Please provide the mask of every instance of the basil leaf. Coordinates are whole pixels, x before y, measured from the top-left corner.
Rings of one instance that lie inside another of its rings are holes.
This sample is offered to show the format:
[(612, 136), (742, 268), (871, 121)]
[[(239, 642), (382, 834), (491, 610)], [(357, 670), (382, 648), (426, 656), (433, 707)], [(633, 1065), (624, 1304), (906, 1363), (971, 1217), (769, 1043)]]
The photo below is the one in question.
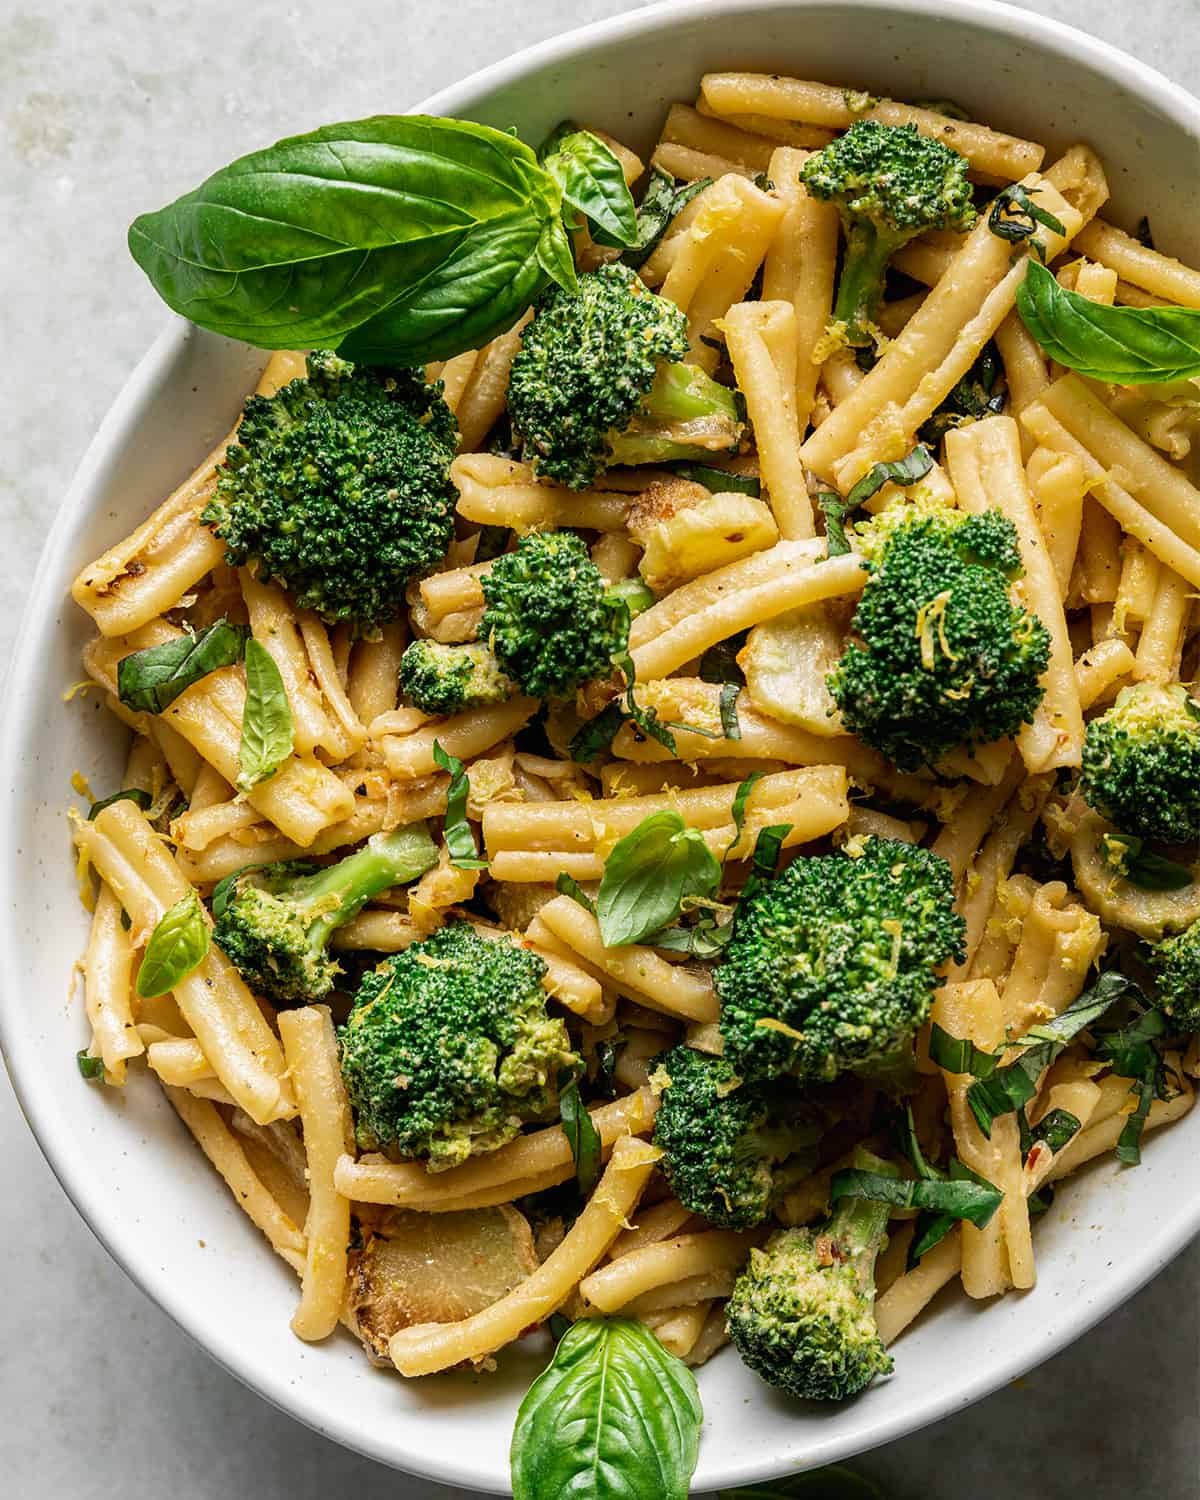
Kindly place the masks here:
[(991, 233), (1010, 243), (1018, 243), (1029, 238), (1032, 248), (1043, 263), (1046, 259), (1046, 246), (1035, 237), (1039, 224), (1067, 239), (1067, 231), (1061, 221), (1047, 210), (1036, 204), (1032, 195), (1037, 192), (1037, 188), (1027, 188), (1018, 182), (1001, 189), (993, 201), (988, 218), (988, 226)]
[(758, 478), (736, 474), (693, 462), (681, 461), (668, 465), (678, 477), (703, 486), (713, 493), (738, 493), (756, 497), (761, 497), (761, 483)]
[(719, 1500), (884, 1500), (883, 1492), (867, 1479), (840, 1465), (834, 1465), (775, 1481), (719, 1493)]
[(691, 895), (709, 896), (719, 885), (721, 869), (699, 830), (687, 828), (681, 815), (671, 808), (650, 815), (615, 845), (607, 859), (597, 898), (597, 912), (603, 943), (609, 948), (639, 942), (679, 916), (683, 899)]
[(119, 660), (117, 672), (118, 697), (126, 707), (159, 715), (187, 688), (212, 672), (241, 661), (248, 632), (247, 628), (221, 619), (197, 634), (186, 632), (178, 637), (133, 653)]
[[(907, 1269), (913, 1269), (924, 1255), (948, 1235), (959, 1221), (958, 1215), (952, 1213), (927, 1210), (921, 1213), (917, 1221), (907, 1255)], [(991, 1188), (991, 1184), (956, 1158), (951, 1158), (948, 1175), (951, 1182), (967, 1182), (986, 1189)]]
[(152, 806), (152, 799), (149, 793), (140, 788), (127, 788), (117, 792), (92, 804), (87, 815), (87, 821), (94, 821), (98, 814), (106, 808), (121, 800), (130, 800), (144, 812)]
[(282, 677), (273, 658), (261, 643), (251, 636), (245, 643), (246, 694), (239, 749), (239, 771), (236, 784), (238, 790), (244, 793), (271, 777), (291, 754), (294, 747), (293, 721)]
[(1078, 1132), (1081, 1128), (1081, 1122), (1074, 1114), (1064, 1109), (1053, 1109), (1046, 1114), (1032, 1133), (1033, 1143), (1045, 1143), (1054, 1154), (1062, 1150)]
[(137, 218), (129, 231), (130, 251), (168, 305), (200, 326), (268, 349), (338, 345), (350, 332), (385, 316), (391, 320), (347, 354), (362, 359), (385, 326), (389, 359), (412, 364), (479, 344), (513, 323), (546, 279), (535, 253), (545, 223), (559, 220), (561, 195), (530, 149), (511, 135), (472, 123), (428, 117), (386, 115), (320, 127), (239, 159), (166, 208)]
[(487, 869), (488, 860), (479, 857), (475, 836), (466, 815), (466, 807), (470, 789), (469, 779), (460, 759), (451, 755), (435, 740), (433, 751), (435, 763), (450, 774), (450, 783), (447, 794), (447, 808), (443, 829), (444, 838), (451, 865), (466, 870)]
[(1181, 889), (1193, 883), (1192, 871), (1187, 867), (1169, 860), (1146, 848), (1143, 840), (1139, 837), (1117, 833), (1102, 835), (1100, 839), (1100, 851), (1107, 864), (1122, 878), (1140, 889), (1155, 891)]
[(719, 924), (710, 916), (706, 916), (690, 926), (680, 925), (663, 928), (659, 932), (650, 934), (646, 941), (649, 946), (698, 958), (716, 957), (724, 952), (732, 936), (733, 924), (729, 921)]
[(767, 881), (774, 878), (783, 841), (794, 825), (788, 824), (764, 826), (757, 836), (752, 858), (751, 881)]
[(576, 879), (565, 872), (560, 872), (556, 878), (556, 890), (561, 894), (567, 895), (592, 915), (596, 915), (596, 905), (582, 888)]
[(644, 1325), (627, 1318), (590, 1318), (575, 1322), (559, 1341), (552, 1363), (534, 1382), (519, 1407), (511, 1448), (511, 1472), (514, 1500), (635, 1500), (686, 1500), (698, 1453), (702, 1410), (694, 1376)]
[(719, 698), (719, 708), (722, 730), (725, 738), (731, 740), (740, 740), (742, 736), (737, 711), (737, 700), (742, 689), (740, 685), (735, 683), (727, 683), (722, 686)]
[(1126, 1119), (1117, 1143), (1116, 1154), (1121, 1163), (1132, 1165), (1140, 1164), (1140, 1141), (1151, 1105), (1156, 1097), (1165, 1096), (1163, 1064), (1157, 1041), (1168, 1029), (1168, 1021), (1161, 1011), (1146, 1008), (1128, 1024), (1104, 1033), (1097, 1038), (1097, 1056), (1108, 1062), (1117, 1076), (1130, 1078), (1138, 1101), (1135, 1109)]
[(570, 1145), (580, 1192), (586, 1196), (592, 1192), (601, 1173), (601, 1139), (581, 1098), (577, 1080), (571, 1078), (569, 1082), (560, 1085), (559, 1096), (561, 1125)]
[(830, 1199), (832, 1205), (844, 1198), (869, 1200), (899, 1207), (931, 1209), (959, 1220), (965, 1220), (981, 1228), (987, 1225), (1003, 1200), (1003, 1193), (983, 1179), (937, 1180), (925, 1179), (901, 1179), (858, 1169), (847, 1169), (835, 1174), (831, 1180)]
[(570, 240), (559, 218), (535, 219), (524, 209), (505, 217), (478, 227), (418, 284), (402, 292), (386, 309), (347, 333), (337, 345), (339, 353), (356, 362), (413, 365), (450, 357), (468, 348), (476, 348), (511, 328), (550, 279), (572, 292), (576, 285)]
[[(736, 846), (743, 834), (749, 799), (754, 787), (766, 773), (756, 770), (746, 777), (737, 787), (731, 809), (731, 816), (734, 829), (734, 837), (730, 845), (730, 849)], [(728, 849), (725, 857), (728, 858)]]
[(209, 950), (210, 931), (199, 896), (192, 890), (166, 911), (151, 934), (137, 975), (136, 992), (141, 998), (148, 999), (167, 993), (202, 962)]
[(585, 764), (595, 760), (598, 756), (608, 751), (615, 736), (626, 719), (618, 703), (610, 703), (594, 718), (583, 725), (572, 738), (568, 747), (572, 760), (578, 763)]
[(732, 682), (742, 685), (746, 684), (744, 674), (737, 661), (737, 656), (745, 645), (748, 632), (742, 632), (707, 649), (700, 660), (698, 674), (702, 680), (711, 683), (723, 683)]
[[(676, 183), (674, 178), (657, 167), (652, 167), (651, 177), (637, 211), (636, 237), (620, 257), (621, 261), (632, 269), (640, 268), (657, 247), (674, 217), (697, 195), (711, 185), (711, 179), (706, 178), (688, 183)], [(607, 244), (608, 240), (596, 234), (597, 243)]]
[(851, 489), (844, 502), (844, 511), (858, 508), (871, 498), (889, 481), (904, 487), (914, 484), (926, 476), (934, 466), (933, 456), (924, 445), (919, 444), (901, 460), (876, 463)]
[(221, 878), (214, 887), (210, 900), (212, 914), (215, 919), (219, 919), (225, 912), (236, 891), (238, 880), (248, 871), (258, 867), (252, 865), (245, 865)]
[(930, 1180), (942, 1180), (945, 1174), (928, 1162), (921, 1148), (916, 1131), (911, 1105), (906, 1104), (903, 1115), (897, 1122), (897, 1137), (901, 1149), (921, 1179)]
[(832, 490), (820, 490), (815, 497), (824, 517), (827, 543), (827, 558), (848, 554), (851, 550), (844, 523), (844, 517), (856, 507)]
[(630, 248), (638, 242), (638, 214), (619, 160), (608, 146), (591, 132), (580, 130), (560, 138), (553, 152), (543, 158), (543, 166), (558, 184), (564, 203), (584, 214), (591, 225), (596, 244)]
[(1050, 271), (1031, 260), (1015, 298), (1022, 321), (1048, 356), (1084, 376), (1112, 384), (1156, 384), (1200, 376), (1200, 310), (1187, 308), (1103, 306), (1062, 287)]
[(104, 1077), (104, 1064), (102, 1058), (90, 1056), (85, 1048), (76, 1053), (76, 1060), (78, 1071), (83, 1078), (89, 1081), (102, 1081)]
[(1094, 985), (1083, 993), (1060, 1015), (1038, 1025), (1009, 1045), (1021, 1049), (1021, 1055), (1013, 1062), (976, 1079), (967, 1090), (967, 1102), (983, 1134), (990, 1139), (991, 1122), (998, 1116), (1020, 1109), (1034, 1096), (1040, 1075), (1077, 1035), (1092, 1025), (1120, 998), (1135, 987), (1133, 982), (1115, 970), (1110, 970), (1100, 976)]
[(990, 1077), (1000, 1062), (998, 1055), (989, 1053), (979, 1048), (971, 1041), (953, 1037), (935, 1021), (931, 1026), (929, 1053), (931, 1060), (946, 1071), (958, 1074), (970, 1074), (978, 1079)]

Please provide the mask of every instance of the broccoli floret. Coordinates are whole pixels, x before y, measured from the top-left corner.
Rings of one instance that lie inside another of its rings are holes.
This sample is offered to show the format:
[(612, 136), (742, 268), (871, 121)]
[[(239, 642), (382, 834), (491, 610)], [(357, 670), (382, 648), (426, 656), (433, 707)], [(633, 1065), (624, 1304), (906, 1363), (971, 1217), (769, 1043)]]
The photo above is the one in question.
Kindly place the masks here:
[(251, 988), (278, 1007), (313, 1003), (328, 995), (341, 968), (326, 948), (335, 929), (352, 919), (370, 899), (386, 889), (415, 880), (437, 862), (437, 850), (424, 824), (416, 824), (372, 836), (361, 850), (326, 868), (315, 868), (305, 861), (288, 861), (240, 871), (214, 892), (214, 939)]
[[(843, 1199), (824, 1225), (778, 1231), (761, 1250), (751, 1250), (748, 1264), (735, 1283), (727, 1309), (729, 1334), (744, 1362), (763, 1379), (794, 1397), (838, 1402), (860, 1393), (878, 1375), (890, 1373), (894, 1366), (881, 1341), (875, 1321), (874, 1264), (885, 1238), (890, 1209), (884, 1203)], [(854, 1168), (899, 1177), (897, 1169), (860, 1148), (853, 1157)]]
[(1088, 803), (1124, 831), (1171, 843), (1186, 843), (1200, 838), (1200, 704), (1191, 699), (1183, 686), (1141, 682), (1121, 691), (1111, 709), (1088, 724), (1083, 748), (1080, 787)]
[(342, 1073), (355, 1114), (357, 1140), (363, 1149), (391, 1149), (403, 1156), (426, 1158), (430, 1171), (440, 1171), (508, 1143), (525, 1123), (548, 1118), (556, 1109), (558, 1071), (580, 1067), (562, 1020), (547, 1015), (543, 960), (505, 936), (494, 940), (480, 936), (466, 923), (454, 922), (382, 964), (363, 978), (347, 1023), (340, 1031)]
[(629, 267), (615, 263), (579, 276), (577, 294), (552, 286), (540, 296), (512, 367), (507, 406), (526, 458), (541, 474), (576, 489), (587, 488), (608, 466), (692, 458), (736, 448), (743, 430), (736, 395), (693, 366), (681, 364), (689, 349), (686, 316), (675, 304), (650, 292)]
[(733, 935), (714, 977), (721, 1004), (721, 1027), (726, 1057), (743, 1077), (768, 1077), (794, 1071), (803, 1080), (830, 1080), (849, 1068), (884, 1078), (897, 1067), (929, 1010), (940, 964), (963, 955), (964, 921), (953, 909), (953, 879), (949, 864), (936, 853), (899, 841), (871, 837), (837, 854), (797, 858), (779, 877), (758, 887), (739, 903)]
[(872, 344), (871, 328), (882, 300), (887, 263), (900, 247), (921, 233), (934, 229), (969, 230), (976, 221), (966, 158), (944, 144), (921, 134), (915, 126), (890, 126), (863, 119), (853, 124), (842, 136), (808, 158), (800, 174), (813, 198), (835, 202), (843, 224), (846, 248), (833, 314), (834, 323), (844, 324), (848, 343), (863, 346)]
[(324, 350), (308, 355), (308, 377), (292, 381), (271, 397), (252, 396), (246, 403), (236, 442), (230, 445), (202, 520), (227, 542), (226, 560), (233, 565), (256, 563), (261, 576), (288, 588), (301, 608), (313, 609), (329, 622), (347, 621), (367, 633), (397, 615), (407, 580), (441, 560), (451, 539), (456, 492), (448, 473), (458, 443), (456, 424), (437, 387), (425, 385), (418, 371), (355, 366)]
[(871, 574), (851, 624), (855, 636), (826, 681), (848, 728), (906, 772), (934, 765), (954, 746), (987, 743), (1016, 732), (1035, 712), (1045, 691), (1040, 679), (1049, 661), (1050, 637), (1040, 620), (1012, 600), (1008, 583), (1022, 571), (1013, 523), (996, 510), (973, 515), (930, 502), (919, 502), (890, 509), (858, 529), (865, 564)]
[(606, 582), (577, 533), (567, 532), (536, 533), (523, 539), (516, 550), (499, 557), (481, 581), (486, 603), (479, 630), (501, 666), (528, 695), (545, 699), (567, 699), (582, 682), (609, 674), (613, 658), (626, 650), (630, 613), (625, 603), (609, 594)]
[(744, 1082), (727, 1059), (707, 1055), (680, 1045), (659, 1057), (651, 1080), (663, 1090), (655, 1125), (654, 1143), (665, 1153), (661, 1165), (676, 1195), (686, 1208), (719, 1226), (737, 1229), (758, 1225), (767, 1215), (778, 1190), (778, 1167), (789, 1160), (810, 1170), (817, 1164), (812, 1149), (820, 1138), (821, 1128), (816, 1112), (802, 1101), (795, 1087), (765, 1082)]
[(1145, 957), (1157, 980), (1155, 1002), (1181, 1032), (1200, 1032), (1200, 921), (1195, 921), (1179, 934), (1146, 947)]
[(503, 672), (491, 650), (484, 643), (446, 644), (424, 639), (411, 642), (401, 658), (399, 676), (401, 691), (422, 713), (448, 715), (470, 708), (503, 702), (519, 691), (515, 683)]

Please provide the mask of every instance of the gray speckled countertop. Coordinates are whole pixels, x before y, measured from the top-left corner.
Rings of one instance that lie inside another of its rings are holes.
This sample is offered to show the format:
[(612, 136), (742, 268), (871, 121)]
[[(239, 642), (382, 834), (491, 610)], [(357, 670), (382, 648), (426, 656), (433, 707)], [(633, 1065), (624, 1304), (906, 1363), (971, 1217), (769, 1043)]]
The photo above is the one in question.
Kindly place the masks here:
[[(315, 121), (402, 107), (507, 52), (581, 22), (632, 8), (628, 0), (458, 0), (450, 28), (444, 6), (385, 0), (0, 0), (0, 257), (7, 283), (0, 313), (9, 357), (0, 364), (0, 521), (6, 537), (9, 582), (0, 606), (0, 661), (7, 658), (32, 566), (56, 505), (97, 423), (163, 318), (123, 249), (124, 229), (134, 213), (198, 181), (215, 164), (278, 136), (295, 117), (286, 95), (305, 94), (304, 118)], [(110, 1495), (319, 1500), (340, 1493), (367, 1500), (466, 1495), (407, 1479), (339, 1449), (275, 1411), (220, 1370), (124, 1277), (78, 1219), (45, 1165), (0, 1075), (0, 1150), (6, 1189), (0, 1196), (0, 1490), (18, 1500), (107, 1500)], [(1198, 1243), (1114, 1317), (1030, 1376), (947, 1422), (869, 1455), (859, 1464), (900, 1500), (1075, 1500), (1195, 1500), (1200, 1494), (1200, 1250)], [(1027, 8), (1068, 20), (1117, 43), (1194, 89), (1200, 82), (1195, 0), (1026, 0)]]

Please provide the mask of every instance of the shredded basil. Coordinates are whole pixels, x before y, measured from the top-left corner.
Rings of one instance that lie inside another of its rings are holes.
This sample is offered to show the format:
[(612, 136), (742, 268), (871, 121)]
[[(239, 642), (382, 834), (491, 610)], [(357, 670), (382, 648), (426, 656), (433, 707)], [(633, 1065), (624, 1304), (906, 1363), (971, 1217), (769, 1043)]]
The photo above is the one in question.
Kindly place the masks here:
[(560, 893), (568, 896), (592, 915), (596, 915), (596, 905), (582, 888), (577, 880), (566, 872), (560, 872), (556, 878), (556, 890)]
[(831, 1204), (844, 1198), (863, 1199), (890, 1204), (897, 1207), (929, 1209), (984, 1228), (1003, 1200), (1003, 1193), (993, 1185), (973, 1175), (941, 1180), (926, 1178), (902, 1179), (857, 1169), (849, 1169), (836, 1173), (832, 1178), (830, 1192)]
[(702, 464), (686, 461), (677, 461), (670, 466), (676, 475), (691, 482), (700, 484), (713, 493), (739, 493), (755, 497), (761, 497), (761, 482), (757, 477), (740, 475)]
[(147, 811), (152, 805), (152, 799), (149, 793), (140, 788), (127, 788), (117, 792), (92, 804), (87, 815), (87, 821), (94, 821), (98, 814), (108, 807), (122, 800), (130, 800), (143, 811)]
[(104, 1064), (102, 1058), (90, 1056), (85, 1048), (76, 1053), (76, 1060), (78, 1071), (83, 1078), (89, 1081), (102, 1081), (104, 1077)]
[(480, 858), (474, 832), (467, 818), (466, 808), (470, 790), (469, 779), (461, 760), (445, 751), (439, 742), (435, 741), (433, 751), (435, 763), (450, 774), (450, 782), (447, 794), (447, 809), (444, 822), (444, 837), (451, 864), (459, 869), (474, 870), (487, 868), (487, 858)]
[(212, 672), (241, 661), (249, 632), (247, 628), (221, 619), (197, 634), (188, 632), (120, 659), (117, 670), (118, 697), (126, 707), (159, 715), (186, 689)]
[(723, 733), (725, 738), (732, 741), (740, 740), (742, 736), (737, 710), (738, 697), (742, 690), (741, 686), (735, 683), (726, 683), (721, 688), (719, 699), (719, 710)]
[(1013, 183), (1000, 191), (994, 200), (988, 216), (988, 226), (991, 233), (1010, 243), (1019, 243), (1028, 239), (1031, 247), (1044, 264), (1046, 257), (1046, 245), (1035, 236), (1039, 225), (1047, 228), (1063, 238), (1067, 238), (1067, 230), (1061, 221), (1047, 210), (1035, 203), (1033, 196), (1039, 189), (1030, 189), (1019, 183)]
[(926, 476), (934, 466), (933, 454), (922, 444), (917, 444), (910, 453), (900, 460), (876, 463), (851, 489), (844, 502), (844, 510), (852, 510), (861, 506), (889, 482), (905, 487), (912, 485)]

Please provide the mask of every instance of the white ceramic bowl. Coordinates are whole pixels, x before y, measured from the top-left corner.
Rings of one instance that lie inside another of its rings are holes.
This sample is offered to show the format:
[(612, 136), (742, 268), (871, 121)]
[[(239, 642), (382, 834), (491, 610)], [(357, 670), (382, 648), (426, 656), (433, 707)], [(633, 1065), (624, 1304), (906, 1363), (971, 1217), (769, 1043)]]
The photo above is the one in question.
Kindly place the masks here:
[[(82, 769), (101, 790), (117, 785), (125, 737), (89, 696), (65, 706), (59, 694), (74, 679), (90, 623), (65, 597), (76, 569), (134, 526), (231, 424), (263, 356), (173, 321), (144, 359), (100, 428), (57, 518), (39, 568), (8, 684), (0, 741), (0, 1037), (23, 1109), (55, 1173), (91, 1227), (129, 1274), (222, 1364), (273, 1403), (328, 1436), (397, 1468), (495, 1493), (509, 1493), (507, 1451), (515, 1406), (542, 1356), (528, 1347), (506, 1353), (498, 1376), (405, 1382), (373, 1371), (348, 1336), (308, 1348), (289, 1333), (296, 1281), (238, 1210), (151, 1083), (141, 1078), (123, 1093), (84, 1085), (73, 1060), (86, 1035), (80, 1004), (67, 1001), (72, 964), (85, 939), (63, 811), (71, 772)], [(1061, 147), (1083, 137), (1103, 154), (1115, 195), (1107, 213), (1127, 224), (1146, 211), (1162, 248), (1200, 258), (1200, 105), (1161, 76), (1079, 32), (987, 0), (844, 0), (840, 3), (695, 0), (635, 12), (532, 48), (426, 101), (427, 112), (474, 117), (535, 140), (564, 115), (601, 124), (638, 147), (649, 144), (669, 100), (693, 97), (702, 71), (744, 66), (845, 83), (902, 98), (952, 94), (978, 118)], [(1200, 1229), (1195, 1167), (1199, 1119), (1154, 1136), (1139, 1170), (1100, 1167), (1066, 1189), (1038, 1233), (1040, 1284), (1033, 1294), (985, 1308), (948, 1296), (899, 1345), (895, 1378), (833, 1411), (793, 1405), (759, 1383), (728, 1350), (701, 1373), (706, 1419), (697, 1492), (826, 1463), (907, 1433), (983, 1396), (1064, 1346), (1144, 1284)]]

